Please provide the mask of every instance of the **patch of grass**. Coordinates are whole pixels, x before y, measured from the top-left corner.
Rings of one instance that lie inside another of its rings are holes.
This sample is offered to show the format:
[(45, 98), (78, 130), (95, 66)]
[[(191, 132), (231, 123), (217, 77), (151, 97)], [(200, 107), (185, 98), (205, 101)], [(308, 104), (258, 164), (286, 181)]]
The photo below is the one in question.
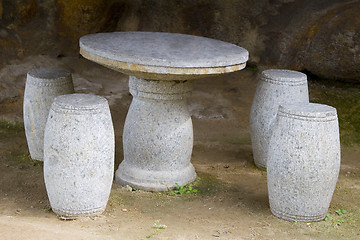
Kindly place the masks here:
[(331, 208), (328, 213), (324, 220), (319, 222), (313, 223), (312, 224), (317, 230), (328, 237), (328, 239), (357, 239), (359, 235), (359, 217), (358, 213), (354, 210), (350, 209), (346, 209), (337, 207), (338, 208)]
[(174, 183), (176, 184), (176, 189), (174, 191), (175, 194), (180, 194), (180, 195), (184, 194), (197, 193), (198, 191), (197, 189), (193, 188), (194, 187), (190, 184), (191, 185), (185, 185), (179, 186), (178, 183)]
[(206, 195), (210, 195), (217, 192), (225, 187), (224, 183), (219, 180), (214, 176), (206, 173), (197, 172), (198, 176), (195, 181), (190, 184), (186, 185), (182, 185), (180, 186), (179, 184), (175, 183), (176, 185), (175, 189), (170, 190), (170, 189), (164, 194), (168, 195), (188, 195), (192, 193), (193, 194)]
[(9, 122), (1, 121), (0, 122), (0, 139), (5, 139), (12, 135), (14, 135), (19, 134), (24, 132), (24, 127), (23, 123), (18, 122), (14, 124)]
[(201, 172), (197, 172), (198, 176), (196, 180), (192, 183), (193, 187), (194, 187), (198, 190), (197, 194), (202, 195), (210, 195), (225, 189), (225, 185), (223, 182), (216, 178), (216, 176), (207, 173)]
[(31, 158), (29, 153), (16, 153), (12, 152), (11, 155), (13, 160), (14, 160), (19, 163), (30, 163), (32, 159)]
[(7, 157), (9, 164), (13, 166), (17, 166), (19, 165), (24, 167), (25, 166), (30, 166), (43, 167), (43, 161), (33, 160), (28, 152), (23, 153), (15, 152), (10, 152), (10, 153)]
[(23, 123), (20, 122), (12, 123), (4, 121), (0, 121), (0, 129), (3, 130), (1, 129), (6, 129), (8, 131), (24, 131), (24, 127)]
[(345, 221), (343, 217), (343, 215), (347, 213), (347, 210), (343, 209), (339, 209), (335, 211), (335, 214), (327, 214), (327, 215), (324, 220), (325, 222), (329, 222), (332, 223), (333, 226), (341, 226)]
[(328, 82), (326, 85), (313, 84), (314, 83), (310, 85), (310, 91), (311, 101), (317, 103), (326, 104), (335, 107), (337, 110), (339, 122), (341, 141), (342, 144), (349, 146), (360, 143), (360, 90), (357, 85), (356, 89), (345, 84), (341, 89), (338, 85), (331, 86)]

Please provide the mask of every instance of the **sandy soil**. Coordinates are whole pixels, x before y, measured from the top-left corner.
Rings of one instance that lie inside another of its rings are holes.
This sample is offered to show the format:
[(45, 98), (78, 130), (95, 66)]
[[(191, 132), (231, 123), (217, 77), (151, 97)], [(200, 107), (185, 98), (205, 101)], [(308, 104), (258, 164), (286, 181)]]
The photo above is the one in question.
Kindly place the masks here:
[[(199, 177), (194, 184), (199, 193), (181, 195), (170, 192), (156, 193), (128, 189), (114, 184), (106, 211), (98, 218), (81, 218), (70, 221), (59, 220), (51, 210), (47, 197), (43, 178), (42, 165), (29, 159), (25, 135), (22, 127), (2, 123), (0, 130), (0, 239), (169, 239), (360, 239), (360, 146), (342, 146), (342, 164), (338, 184), (329, 211), (330, 220), (311, 223), (297, 223), (280, 220), (271, 214), (268, 202), (266, 180), (266, 172), (258, 169), (253, 165), (249, 132), (249, 112), (257, 81), (257, 73), (248, 68), (240, 72), (209, 79), (196, 80), (194, 92), (189, 101), (189, 107), (193, 116), (194, 132), (195, 139), (192, 160)], [(126, 76), (112, 71), (82, 59), (72, 58), (49, 61), (40, 57), (35, 64), (27, 64), (22, 62), (23, 72), (17, 75), (19, 90), (23, 86), (24, 74), (29, 68), (44, 66), (51, 64), (72, 69), (76, 91), (98, 94), (109, 98), (116, 134), (116, 168), (122, 159), (122, 128), (131, 99), (128, 90)], [(15, 102), (1, 105), (2, 120), (21, 120), (21, 99)], [(345, 214), (339, 215), (334, 211), (339, 209), (346, 210)], [(160, 225), (166, 225), (166, 229), (159, 229)]]

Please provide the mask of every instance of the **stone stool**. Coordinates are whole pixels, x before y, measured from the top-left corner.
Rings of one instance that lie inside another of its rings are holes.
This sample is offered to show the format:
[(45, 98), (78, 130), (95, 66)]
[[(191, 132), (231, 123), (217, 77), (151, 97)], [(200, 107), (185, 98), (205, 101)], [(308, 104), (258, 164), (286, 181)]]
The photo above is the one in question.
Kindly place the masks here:
[(326, 105), (310, 103), (295, 103), (280, 106), (278, 112), (269, 143), (267, 169), (267, 179), (270, 207), (273, 214), (278, 217), (286, 220), (295, 221), (316, 221), (324, 219), (327, 213), (332, 197), (338, 177), (340, 166), (340, 146), (338, 121), (336, 109)]
[(267, 147), (271, 130), (279, 105), (284, 103), (301, 102), (309, 102), (309, 98), (307, 82), (307, 77), (305, 74), (295, 71), (275, 69), (262, 71), (257, 87), (250, 113), (250, 129), (253, 153), (254, 161), (257, 166), (262, 169), (266, 168)]
[(39, 69), (34, 69), (28, 72), (25, 86), (23, 110), (24, 122), (26, 137), (31, 158), (42, 161), (43, 159), (44, 130), (50, 107), (55, 97), (59, 95), (74, 93), (74, 89), (71, 74), (66, 70), (54, 68), (37, 68)]
[(104, 210), (106, 206), (110, 192), (113, 179), (114, 169), (114, 150), (115, 146), (113, 125), (107, 100), (103, 97), (87, 94), (71, 94), (56, 97), (50, 109), (47, 123), (45, 128), (44, 141), (44, 176), (47, 192), (52, 209), (56, 214), (62, 218), (75, 218), (79, 216), (93, 216), (101, 214)]

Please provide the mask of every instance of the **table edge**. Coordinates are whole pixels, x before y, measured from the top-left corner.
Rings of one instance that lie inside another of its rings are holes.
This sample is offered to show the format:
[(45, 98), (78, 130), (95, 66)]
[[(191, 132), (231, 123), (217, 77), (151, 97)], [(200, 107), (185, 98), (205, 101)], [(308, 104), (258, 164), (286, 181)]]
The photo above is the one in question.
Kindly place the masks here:
[(234, 72), (244, 69), (246, 65), (246, 62), (228, 66), (214, 67), (169, 67), (152, 65), (148, 65), (133, 63), (129, 63), (111, 59), (91, 53), (80, 47), (80, 54), (85, 58), (117, 71), (124, 73), (128, 75), (139, 76), (143, 78), (143, 75), (148, 76), (144, 78), (163, 80), (177, 80), (177, 75), (181, 79), (189, 79), (202, 78), (215, 75)]

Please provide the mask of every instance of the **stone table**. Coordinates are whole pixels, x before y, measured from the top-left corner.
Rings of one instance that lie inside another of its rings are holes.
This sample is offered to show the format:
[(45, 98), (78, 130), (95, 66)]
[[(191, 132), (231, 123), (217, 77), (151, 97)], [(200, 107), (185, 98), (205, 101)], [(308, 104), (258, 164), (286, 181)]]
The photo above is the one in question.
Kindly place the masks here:
[(195, 170), (190, 161), (193, 145), (193, 130), (191, 116), (188, 110), (186, 99), (192, 94), (193, 79), (201, 78), (240, 70), (244, 68), (248, 59), (248, 51), (238, 46), (218, 40), (182, 34), (153, 32), (114, 32), (106, 33), (91, 34), (80, 38), (80, 54), (90, 60), (130, 76), (129, 81), (129, 88), (133, 98), (126, 118), (123, 135), (123, 143), (124, 159), (116, 172), (115, 181), (123, 185), (128, 185), (140, 189), (155, 191), (164, 191), (175, 187), (176, 183), (183, 186), (196, 178)]

